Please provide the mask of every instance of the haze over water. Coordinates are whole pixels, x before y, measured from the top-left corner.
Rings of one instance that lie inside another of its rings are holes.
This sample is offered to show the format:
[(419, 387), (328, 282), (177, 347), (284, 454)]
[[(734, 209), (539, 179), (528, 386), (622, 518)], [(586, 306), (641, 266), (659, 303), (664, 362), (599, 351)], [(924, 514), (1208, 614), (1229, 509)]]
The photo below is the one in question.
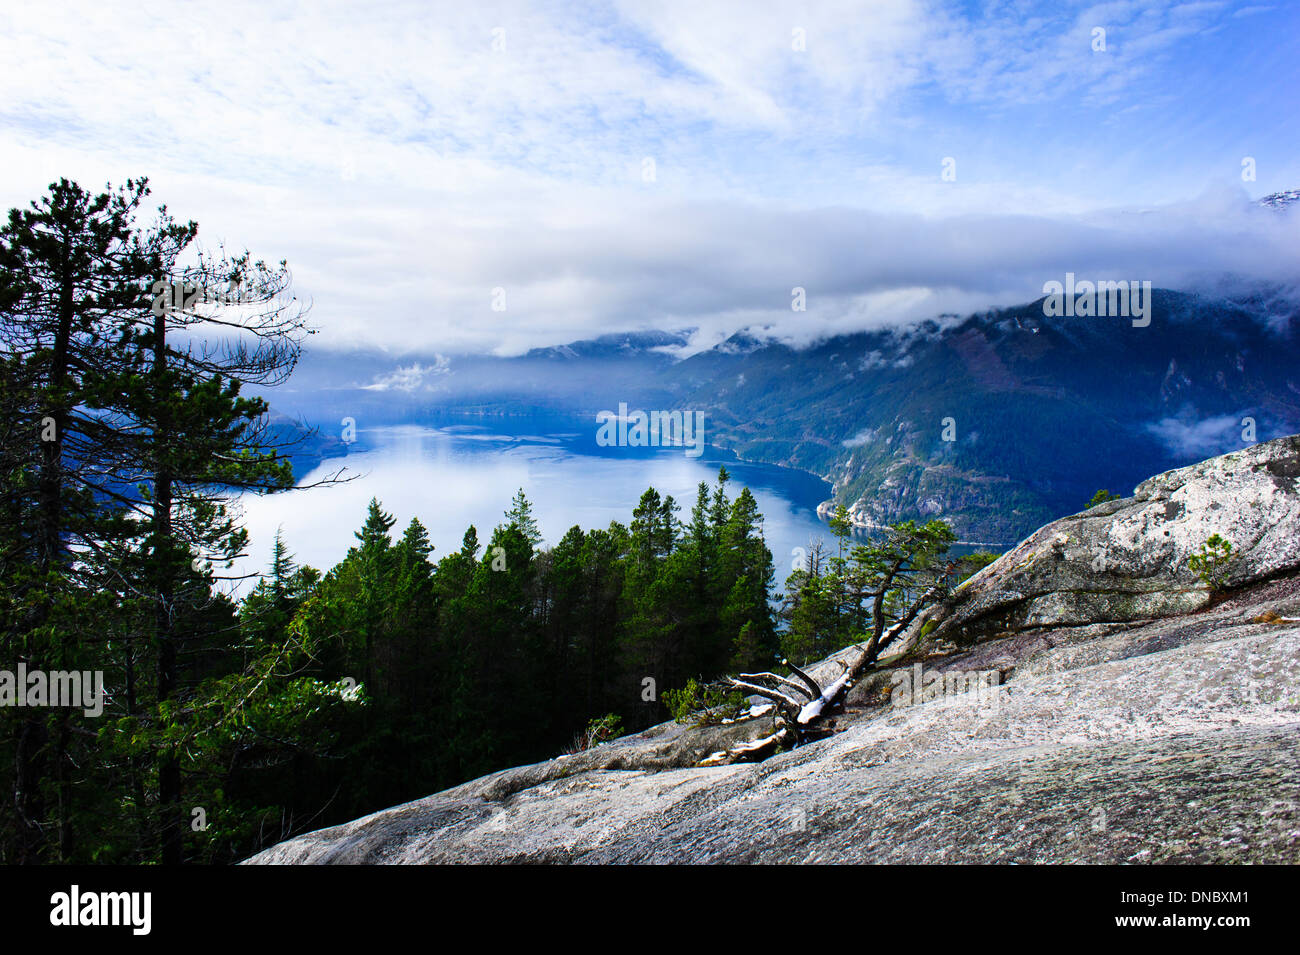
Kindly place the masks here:
[(326, 571), (345, 556), (365, 518), (367, 504), (373, 496), (397, 519), (391, 534), (396, 539), (413, 516), (427, 527), (436, 560), (459, 548), (466, 528), (473, 523), (484, 546), (519, 488), (528, 496), (546, 545), (555, 545), (574, 524), (586, 530), (607, 527), (614, 519), (626, 525), (642, 493), (650, 486), (676, 499), (679, 519), (688, 522), (699, 482), (715, 483), (720, 464), (732, 475), (727, 491), (732, 499), (747, 485), (758, 501), (767, 543), (773, 554), (778, 586), (791, 571), (797, 548), (807, 549), (812, 538), (832, 539), (829, 529), (816, 515), (816, 506), (831, 496), (830, 484), (806, 473), (768, 465), (737, 462), (730, 452), (708, 447), (700, 457), (687, 457), (682, 448), (626, 448), (597, 446), (595, 422), (586, 430), (573, 420), (562, 423), (569, 430), (556, 430), (555, 418), (513, 418), (385, 427), (358, 431), (358, 440), (345, 457), (328, 458), (310, 472), (298, 474), (300, 485), (311, 485), (343, 467), (358, 478), (349, 483), (243, 500), (244, 523), (250, 534), (249, 556), (235, 570), (244, 573), (265, 571), (277, 526), (297, 561)]

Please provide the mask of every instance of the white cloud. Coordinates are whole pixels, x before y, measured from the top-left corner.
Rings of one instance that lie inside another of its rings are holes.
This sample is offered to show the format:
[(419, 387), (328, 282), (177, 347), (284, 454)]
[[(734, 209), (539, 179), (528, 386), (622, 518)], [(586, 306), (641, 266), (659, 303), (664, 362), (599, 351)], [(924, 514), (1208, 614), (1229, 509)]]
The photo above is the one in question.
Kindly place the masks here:
[[(1032, 11), (996, 4), (976, 13), (924, 0), (789, 3), (753, 0), (740, 9), (705, 3), (628, 0), (609, 9), (517, 2), (395, 3), (369, 9), (331, 2), (290, 10), (247, 2), (208, 6), (143, 3), (128, 12), (89, 2), (8, 6), (0, 14), (0, 204), (25, 205), (61, 174), (91, 186), (145, 173), (176, 216), (201, 222), (201, 238), (291, 260), (299, 292), (313, 299), (318, 349), (375, 345), (395, 353), (491, 349), (504, 354), (622, 329), (692, 326), (699, 344), (755, 324), (789, 340), (1032, 299), (1048, 277), (1110, 269), (1172, 283), (1207, 271), (1272, 276), (1297, 264), (1276, 224), (1247, 218), (1241, 194), (1137, 217), (1100, 208), (1118, 185), (1169, 178), (1150, 164), (1148, 123), (1105, 177), (1075, 155), (1094, 130), (1049, 129), (1064, 106), (1114, 104), (1102, 128), (1133, 107), (1150, 117), (1153, 95), (1123, 107), (1122, 95), (1225, 12), (1212, 5), (1113, 3)], [(956, 183), (937, 176), (958, 108), (992, 120), (1043, 104), (1021, 142), (1001, 144), (991, 159), (980, 140), (963, 140)], [(789, 312), (789, 289), (808, 287), (809, 312)], [(1107, 57), (1092, 53), (1090, 29), (1108, 27)], [(641, 181), (645, 156), (656, 159), (654, 183)], [(506, 311), (490, 308), (497, 287), (506, 289)], [(791, 49), (793, 29), (804, 30), (806, 50)], [(1018, 158), (1021, 149), (1043, 157), (1036, 167)]]
[(1177, 417), (1167, 417), (1148, 425), (1147, 430), (1158, 438), (1174, 457), (1188, 460), (1216, 455), (1243, 445), (1241, 438), (1243, 413), (1198, 419), (1188, 414)]
[(450, 361), (444, 356), (437, 354), (434, 365), (422, 365), (418, 362), (405, 367), (400, 367), (389, 373), (376, 376), (372, 383), (362, 386), (364, 390), (384, 392), (393, 390), (411, 393), (427, 387), (429, 379), (446, 374), (450, 368)]

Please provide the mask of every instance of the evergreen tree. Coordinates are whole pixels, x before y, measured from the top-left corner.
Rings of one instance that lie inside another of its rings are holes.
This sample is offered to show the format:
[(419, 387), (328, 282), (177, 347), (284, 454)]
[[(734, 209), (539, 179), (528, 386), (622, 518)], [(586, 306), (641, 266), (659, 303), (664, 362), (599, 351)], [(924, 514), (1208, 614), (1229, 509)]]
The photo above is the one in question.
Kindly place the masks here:
[[(198, 684), (240, 645), (233, 605), (212, 591), (210, 571), (198, 569), (201, 555), (227, 561), (240, 554), (246, 539), (220, 496), (224, 491), (274, 491), (293, 483), (287, 462), (265, 445), (265, 402), (239, 396), (244, 383), (274, 384), (293, 367), (301, 321), (277, 307), (240, 316), (238, 342), (213, 338), (211, 329), (232, 326), (215, 311), (193, 311), (193, 284), (179, 302), (152, 297), (198, 231), (196, 224), (177, 225), (162, 208), (157, 225), (140, 231), (133, 220), (148, 190), (143, 179), (94, 197), (64, 179), (28, 211), (13, 210), (0, 238), (0, 327), (7, 359), (24, 391), (17, 404), (42, 442), (36, 455), (18, 455), (20, 491), (9, 512), (29, 512), (32, 531), (12, 539), (26, 569), (4, 575), (6, 648), (35, 668), (105, 669), (126, 683), (122, 698), (134, 739), (126, 769), (131, 800), (142, 808), (146, 781), (154, 785), (156, 817), (143, 828), (156, 831), (162, 861), (183, 859), (180, 753), (192, 750), (195, 730), (185, 722), (203, 705), (188, 705)], [(59, 857), (74, 858), (75, 767), (103, 763), (71, 755), (70, 746), (89, 747), (85, 736), (74, 736), (73, 716), (42, 714), (18, 731), (16, 858), (32, 862), (44, 855), (45, 793), (57, 788)], [(256, 273), (269, 278), (259, 293), (271, 300), (286, 288), (287, 276), (240, 259), (200, 256), (195, 280), (230, 279)], [(143, 746), (153, 757), (151, 768), (139, 757)]]
[(372, 498), (368, 504), (366, 519), (361, 529), (354, 534), (360, 545), (355, 549), (362, 559), (373, 562), (383, 559), (392, 543), (388, 533), (395, 524), (395, 517), (383, 511), (377, 498)]
[[(50, 185), (48, 194), (25, 210), (12, 209), (0, 234), (0, 335), (13, 388), (5, 390), (15, 432), (10, 458), (15, 494), (8, 500), (5, 550), (11, 555), (2, 583), (10, 615), (4, 633), (4, 656), (35, 670), (80, 666), (96, 637), (76, 624), (85, 614), (67, 613), (86, 593), (106, 537), (104, 509), (96, 498), (112, 500), (117, 489), (103, 484), (105, 456), (117, 454), (121, 438), (94, 408), (120, 372), (124, 357), (104, 344), (115, 324), (138, 307), (139, 293), (156, 273), (158, 258), (133, 235), (132, 219), (146, 191), (143, 181), (130, 181), (121, 189), (92, 196), (65, 179)], [(14, 794), (17, 861), (36, 862), (49, 857), (45, 833), (57, 830), (61, 858), (72, 853), (70, 814), (74, 796), (67, 781), (69, 726), (64, 717), (37, 710), (17, 716)], [(190, 230), (168, 223), (154, 236), (160, 246), (186, 242)], [(46, 817), (50, 781), (57, 781), (59, 816), (52, 827)]]
[(427, 531), (418, 518), (412, 518), (403, 534), (401, 545), (404, 558), (413, 564), (426, 563), (433, 550), (429, 540)]
[(516, 526), (534, 548), (541, 543), (542, 537), (536, 522), (532, 516), (532, 507), (521, 487), (512, 500), (512, 505), (506, 513), (507, 520)]
[(476, 560), (479, 547), (476, 529), (472, 524), (463, 535), (462, 546), (460, 551), (461, 555), (471, 560)]
[(724, 532), (719, 572), (732, 583), (719, 618), (723, 631), (731, 636), (729, 668), (735, 670), (765, 669), (772, 664), (777, 648), (777, 638), (768, 599), (774, 574), (771, 554), (762, 537), (757, 502), (747, 487), (735, 498)]
[(835, 587), (829, 575), (829, 564), (824, 544), (819, 540), (811, 545), (805, 566), (794, 570), (787, 579), (780, 616), (787, 626), (780, 639), (782, 657), (799, 664), (819, 659), (840, 648), (834, 645), (836, 630)]

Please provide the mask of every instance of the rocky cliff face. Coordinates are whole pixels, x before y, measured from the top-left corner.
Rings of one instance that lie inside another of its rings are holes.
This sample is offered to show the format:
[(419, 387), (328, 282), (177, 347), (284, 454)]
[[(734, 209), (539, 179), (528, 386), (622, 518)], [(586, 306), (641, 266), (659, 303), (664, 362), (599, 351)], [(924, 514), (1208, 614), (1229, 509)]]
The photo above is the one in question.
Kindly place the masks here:
[(920, 618), (910, 632), (914, 646), (924, 633), (928, 641), (967, 644), (1001, 634), (1035, 628), (1053, 628), (1143, 620), (1205, 607), (1211, 593), (1189, 566), (1189, 560), (1216, 533), (1232, 543), (1232, 556), (1222, 570), (1227, 586), (1265, 579), (1300, 567), (1300, 435), (1272, 441), (1153, 477), (1140, 484), (1131, 498), (1110, 502), (1045, 526), (964, 584), (953, 599)]
[[(756, 763), (701, 767), (714, 753), (771, 732), (765, 712), (723, 727), (691, 728), (667, 724), (575, 756), (504, 771), (410, 804), (279, 844), (250, 863), (615, 862), (1300, 862), (1300, 436), (1276, 441), (1150, 479), (1130, 498), (1046, 526), (982, 573), (911, 632), (909, 650), (864, 677), (852, 691), (830, 737)], [(1234, 541), (1239, 558), (1226, 572), (1230, 590), (1213, 597), (1186, 567), (1186, 557), (1215, 532)], [(839, 672), (833, 657), (814, 670), (818, 679)]]

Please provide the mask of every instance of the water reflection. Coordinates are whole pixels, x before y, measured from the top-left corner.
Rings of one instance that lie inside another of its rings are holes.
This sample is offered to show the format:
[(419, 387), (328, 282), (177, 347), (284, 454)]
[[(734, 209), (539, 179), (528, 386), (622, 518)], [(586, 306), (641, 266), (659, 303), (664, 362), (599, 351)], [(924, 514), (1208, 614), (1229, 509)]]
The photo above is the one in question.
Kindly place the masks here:
[(816, 516), (816, 505), (830, 496), (830, 485), (807, 474), (778, 467), (737, 462), (731, 453), (710, 448), (699, 458), (687, 458), (681, 448), (601, 448), (594, 443), (594, 433), (573, 428), (548, 433), (526, 418), (517, 420), (518, 428), (505, 429), (499, 422), (377, 428), (358, 432), (359, 442), (345, 458), (330, 458), (299, 480), (307, 486), (343, 467), (359, 477), (350, 483), (244, 500), (244, 522), (250, 533), (250, 555), (238, 570), (245, 573), (264, 569), (277, 526), (298, 561), (326, 570), (344, 557), (364, 519), (369, 500), (375, 496), (396, 519), (394, 537), (416, 516), (426, 526), (437, 557), (459, 548), (465, 529), (472, 523), (485, 543), (520, 486), (526, 491), (546, 544), (554, 544), (575, 524), (587, 529), (607, 526), (613, 519), (626, 524), (641, 494), (649, 485), (674, 498), (681, 508), (679, 518), (688, 521), (699, 481), (712, 483), (723, 463), (732, 475), (731, 496), (747, 485), (755, 496), (764, 519), (764, 533), (774, 557), (778, 583), (790, 572), (798, 548), (807, 549), (812, 538), (830, 539), (829, 528)]

